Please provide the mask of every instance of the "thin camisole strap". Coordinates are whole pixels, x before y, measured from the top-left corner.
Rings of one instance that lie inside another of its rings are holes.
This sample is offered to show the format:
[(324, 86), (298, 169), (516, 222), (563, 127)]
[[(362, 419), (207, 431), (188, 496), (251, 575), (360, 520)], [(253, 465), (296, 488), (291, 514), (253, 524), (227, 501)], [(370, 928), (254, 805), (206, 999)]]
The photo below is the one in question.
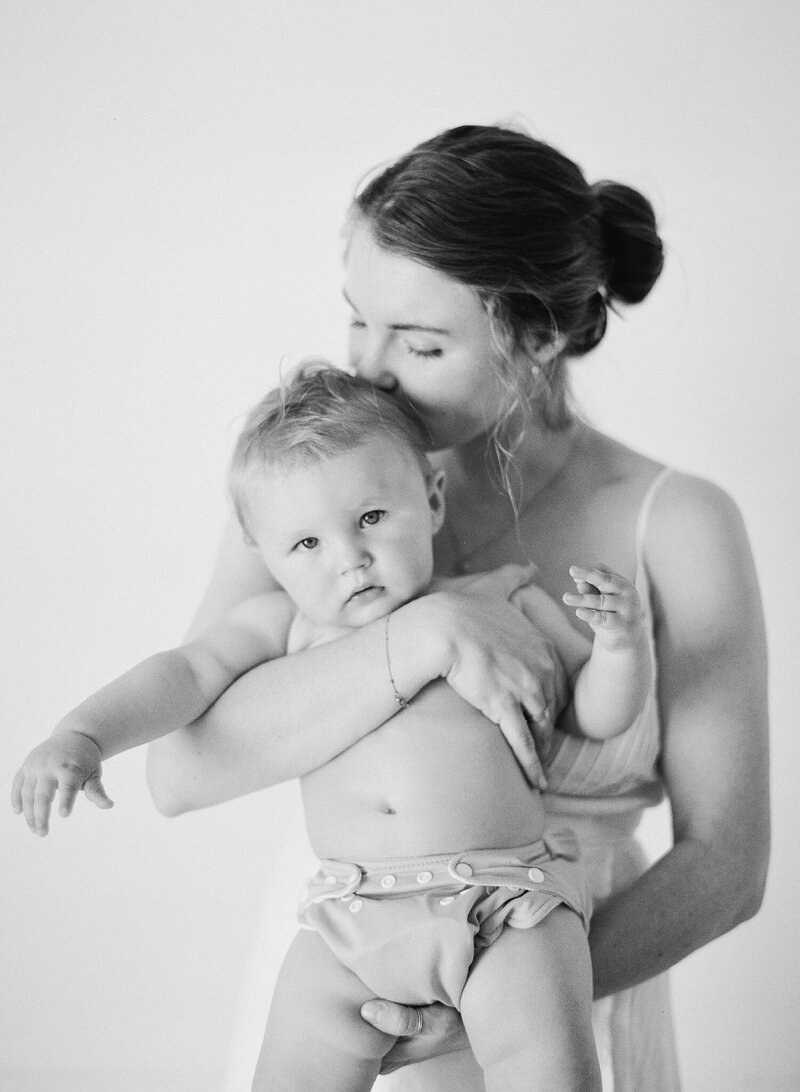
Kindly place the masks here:
[(642, 501), (637, 519), (635, 537), (636, 563), (637, 571), (643, 571), (643, 563), (644, 541), (647, 523), (653, 502), (662, 484), (673, 472), (672, 468), (665, 466), (659, 471), (651, 482)]

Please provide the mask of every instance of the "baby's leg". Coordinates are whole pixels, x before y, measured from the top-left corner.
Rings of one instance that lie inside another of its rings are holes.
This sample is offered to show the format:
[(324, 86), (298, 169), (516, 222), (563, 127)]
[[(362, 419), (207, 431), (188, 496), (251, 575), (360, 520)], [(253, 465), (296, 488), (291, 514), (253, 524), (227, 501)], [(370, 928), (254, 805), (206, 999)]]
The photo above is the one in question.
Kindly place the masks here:
[(362, 1092), (371, 1089), (379, 1071), (381, 1060), (396, 1040), (370, 1026), (360, 1017), (360, 1006), (374, 995), (355, 974), (341, 964), (318, 934), (309, 930), (301, 930), (294, 939), (278, 977), (252, 1088), (253, 1092)]
[(528, 929), (505, 928), (495, 943), (477, 954), (462, 996), (461, 1012), (474, 1054), (483, 1069), (487, 1092), (600, 1092), (601, 1082), (591, 1023), (591, 968), (587, 938), (577, 914), (560, 905), (538, 924)]

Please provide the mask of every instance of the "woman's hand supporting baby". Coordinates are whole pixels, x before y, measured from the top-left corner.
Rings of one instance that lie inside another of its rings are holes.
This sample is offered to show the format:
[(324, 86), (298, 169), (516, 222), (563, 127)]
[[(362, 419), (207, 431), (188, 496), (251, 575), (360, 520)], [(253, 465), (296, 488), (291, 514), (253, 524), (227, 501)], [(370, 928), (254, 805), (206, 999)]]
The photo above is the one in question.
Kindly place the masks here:
[[(419, 665), (425, 663), (423, 671), (430, 678), (431, 663), (436, 668), (432, 677), (442, 677), (465, 700), (499, 727), (530, 784), (542, 790), (546, 785), (544, 770), (552, 737), (554, 721), (566, 699), (565, 673), (551, 641), (532, 625), (520, 609), (507, 600), (515, 591), (531, 581), (531, 568), (526, 566), (506, 565), (499, 573), (487, 574), (432, 592), (398, 611), (392, 623), (392, 662), (399, 693), (415, 693), (419, 688)], [(403, 689), (408, 678), (408, 691)]]
[(410, 1064), (466, 1049), (470, 1045), (459, 1012), (440, 1003), (436, 1003), (419, 1008), (406, 1006), (380, 999), (367, 1001), (361, 1008), (361, 1016), (370, 1024), (386, 1034), (397, 1036), (397, 1042), (382, 1060), (381, 1074), (385, 1075)]

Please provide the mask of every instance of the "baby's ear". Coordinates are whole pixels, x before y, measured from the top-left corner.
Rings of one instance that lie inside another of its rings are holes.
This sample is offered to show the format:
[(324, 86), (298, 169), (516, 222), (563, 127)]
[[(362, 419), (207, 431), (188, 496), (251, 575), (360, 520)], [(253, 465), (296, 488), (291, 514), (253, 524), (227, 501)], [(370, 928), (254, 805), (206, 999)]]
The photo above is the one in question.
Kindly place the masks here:
[(427, 484), (429, 503), (432, 515), (432, 531), (435, 535), (442, 527), (445, 517), (445, 470), (439, 469), (432, 472)]

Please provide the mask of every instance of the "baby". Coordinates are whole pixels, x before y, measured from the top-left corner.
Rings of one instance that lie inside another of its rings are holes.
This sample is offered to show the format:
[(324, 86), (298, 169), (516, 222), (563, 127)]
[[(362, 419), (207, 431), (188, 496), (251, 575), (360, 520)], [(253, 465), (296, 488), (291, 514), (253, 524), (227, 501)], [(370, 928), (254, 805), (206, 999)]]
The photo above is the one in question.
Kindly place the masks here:
[[(414, 421), (387, 394), (330, 367), (301, 370), (285, 388), (271, 393), (252, 411), (233, 454), (231, 492), (244, 531), (283, 590), (254, 596), (197, 639), (146, 660), (83, 702), (28, 756), (13, 782), (12, 802), (39, 834), (47, 834), (50, 808), (58, 790), (61, 815), (69, 815), (80, 788), (100, 807), (112, 806), (101, 783), (101, 760), (193, 722), (236, 678), (261, 662), (332, 640), (371, 623), (384, 628), (386, 684), (397, 703), (397, 714), (301, 781), (309, 841), (322, 862), (301, 901), (298, 931), (277, 981), (253, 1088), (278, 1092), (370, 1089), (394, 1040), (360, 1018), (360, 1005), (376, 995), (414, 1006), (439, 1001), (459, 1009), (488, 1089), (588, 1092), (601, 1087), (591, 1028), (591, 971), (586, 933), (590, 913), (574, 838), (568, 830), (547, 830), (540, 792), (527, 781), (500, 731), (440, 678), (410, 697), (392, 655), (390, 614), (418, 596), (445, 589), (485, 598), (505, 594), (507, 573), (446, 580), (433, 578), (433, 537), (444, 521), (444, 473), (431, 469)], [(600, 740), (622, 731), (637, 717), (649, 683), (650, 661), (637, 593), (626, 579), (603, 570), (571, 568), (578, 591), (563, 597), (595, 631), (592, 644), (568, 624), (559, 607), (533, 582), (514, 592), (512, 600), (553, 641), (570, 679), (571, 698), (560, 725)]]

